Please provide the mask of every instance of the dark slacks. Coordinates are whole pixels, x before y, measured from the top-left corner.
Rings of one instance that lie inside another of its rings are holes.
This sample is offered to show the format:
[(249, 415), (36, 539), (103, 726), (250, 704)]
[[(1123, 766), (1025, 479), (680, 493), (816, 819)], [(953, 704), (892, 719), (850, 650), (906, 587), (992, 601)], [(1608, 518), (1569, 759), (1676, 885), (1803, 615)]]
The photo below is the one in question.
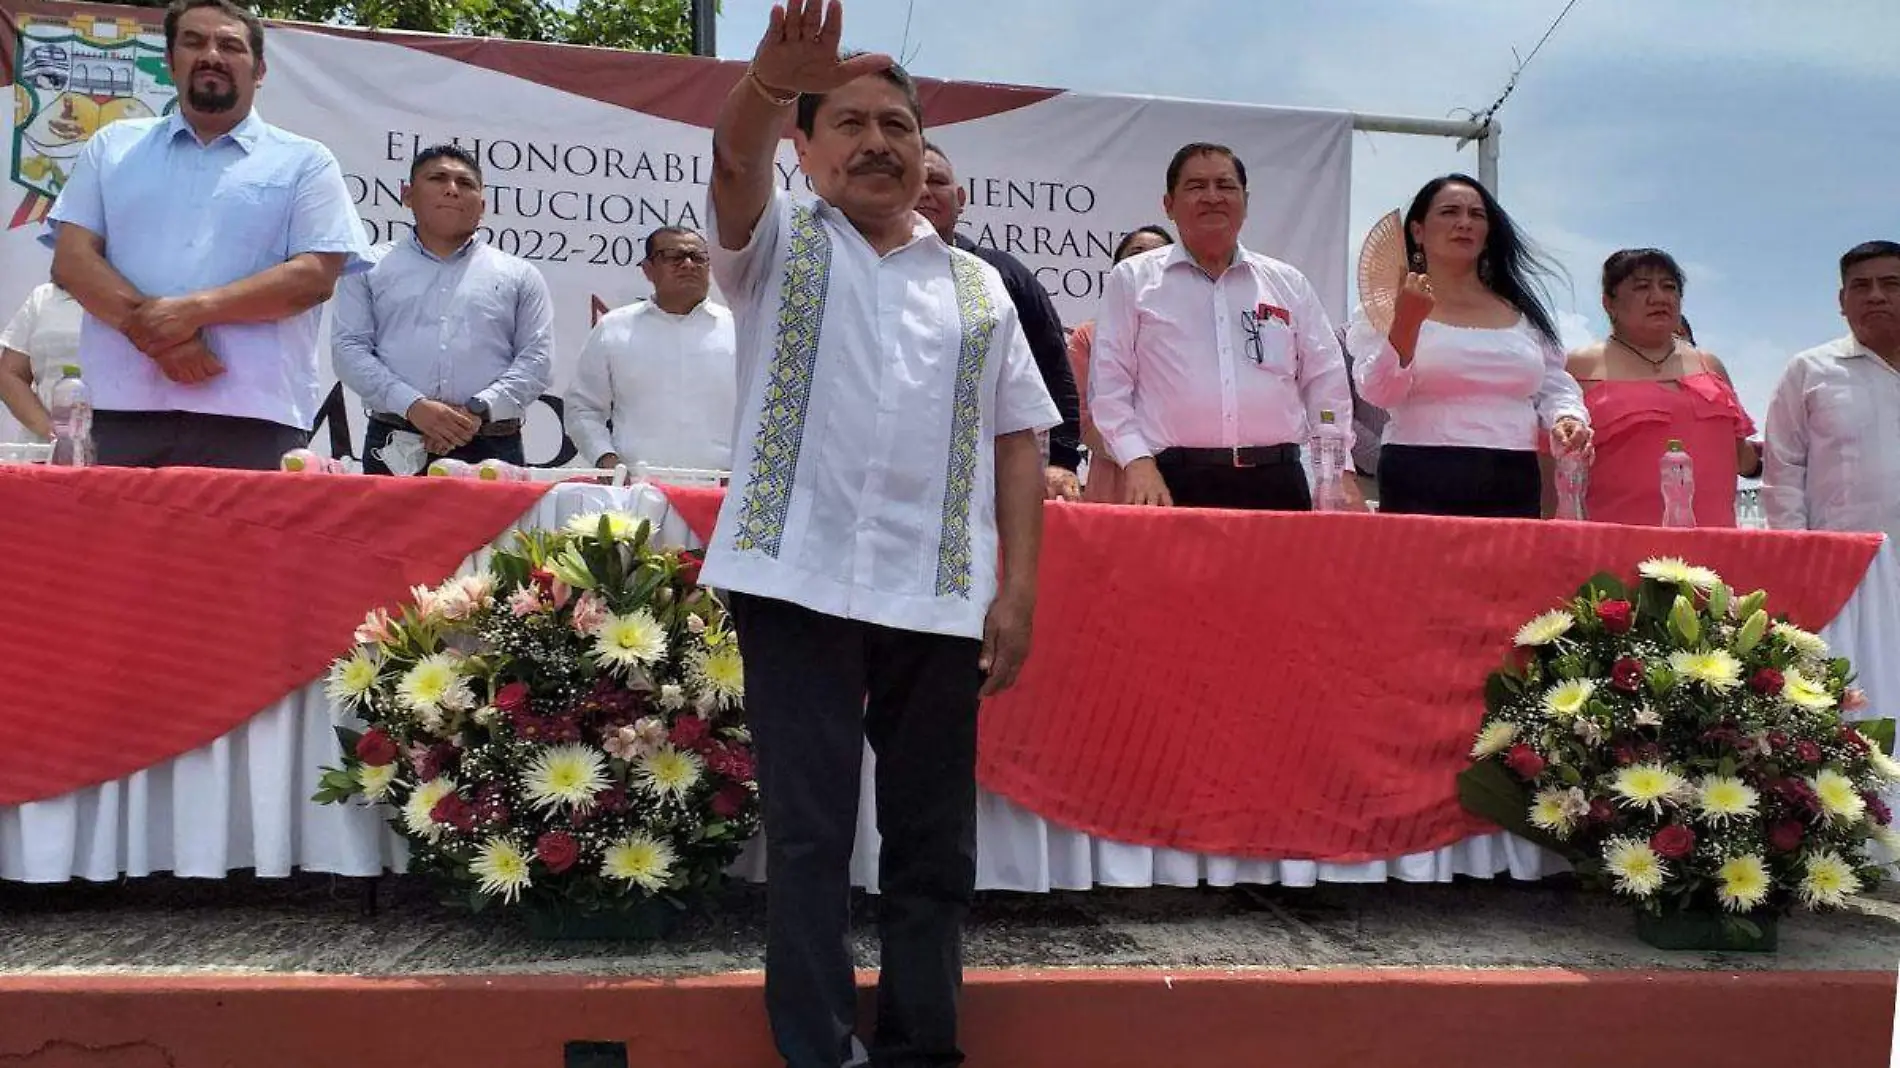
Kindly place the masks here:
[(97, 463), (104, 466), (157, 468), (178, 466), (254, 470), (277, 470), (284, 453), (308, 445), (310, 431), (252, 418), (170, 411), (94, 411), (93, 436)]
[[(434, 454), (428, 455), (425, 465), (439, 459), (449, 458), (473, 464), (490, 459), (497, 459), (518, 466), (526, 465), (522, 436), (517, 434), (490, 437), (478, 436), (445, 456)], [(397, 428), (387, 423), (371, 421), (366, 432), (362, 460), (364, 474), (388, 476), (392, 472), (378, 454)]]
[(1506, 518), (1540, 518), (1541, 512), (1542, 477), (1536, 453), (1529, 451), (1480, 448), (1387, 445), (1381, 451), (1378, 476), (1380, 513)]
[(1260, 510), (1307, 511), (1312, 509), (1311, 491), (1303, 466), (1297, 461), (1246, 467), (1220, 466), (1211, 464), (1173, 462), (1164, 452), (1157, 460), (1157, 467), (1164, 479), (1176, 507)]
[(849, 933), (849, 868), (857, 822), (863, 748), (867, 738), (876, 756), (876, 810), (882, 843), (879, 863), (881, 968), (870, 1063), (882, 1068), (958, 1065), (957, 1015), (962, 973), (961, 931), (975, 883), (975, 768), (980, 644), (974, 640), (905, 631), (829, 616), (778, 600), (733, 593), (732, 612), (745, 665), (746, 709), (756, 743), (767, 847), (768, 933), (765, 998), (777, 1048), (791, 1068), (831, 1068), (864, 1062), (854, 1031), (856, 996)]

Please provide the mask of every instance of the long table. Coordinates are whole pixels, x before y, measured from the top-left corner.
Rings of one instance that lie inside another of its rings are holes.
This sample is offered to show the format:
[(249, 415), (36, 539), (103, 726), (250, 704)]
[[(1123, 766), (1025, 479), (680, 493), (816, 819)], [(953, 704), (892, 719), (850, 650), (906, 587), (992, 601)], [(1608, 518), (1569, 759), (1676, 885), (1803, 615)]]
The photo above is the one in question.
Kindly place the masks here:
[[(1035, 653), (1018, 691), (985, 707), (978, 840), (980, 887), (1028, 891), (1109, 886), (1450, 880), (1454, 876), (1536, 878), (1563, 869), (1560, 859), (1463, 816), (1450, 784), (1480, 710), (1471, 698), (1516, 624), (1600, 567), (1626, 571), (1639, 556), (1672, 551), (1710, 562), (1747, 589), (1759, 582), (1859, 666), (1873, 716), (1900, 706), (1900, 666), (1883, 653), (1900, 633), (1900, 564), (1892, 549), (1826, 535), (1635, 530), (1592, 525), (1426, 520), (1416, 518), (1162, 513), (1110, 507), (1051, 505)], [(405, 865), (402, 843), (374, 809), (313, 805), (319, 766), (336, 761), (335, 710), (311, 676), (349, 641), (308, 620), (310, 646), (284, 656), (310, 674), (205, 743), (100, 782), (0, 807), (0, 879), (46, 882), (169, 873), (213, 879), (244, 868), (272, 877), (300, 870), (366, 876)], [(351, 476), (251, 483), (212, 473), (187, 473), (243, 492), (200, 496), (198, 505), (242, 510), (245, 530), (297, 514), (279, 493), (310, 503), (327, 494), (396, 547), (385, 583), (431, 581), (485, 567), (490, 548), (453, 548), (441, 531), (474, 527), (490, 547), (520, 528), (552, 527), (579, 513), (614, 507), (653, 520), (661, 544), (696, 545), (710, 513), (704, 496), (644, 485), (622, 488), (572, 484), (472, 498), (497, 487), (424, 487)], [(874, 889), (878, 847), (868, 751), (853, 882)], [(0, 469), (0, 517), (24, 497), (46, 518), (46, 483)], [(87, 560), (86, 528), (33, 533), (0, 518), (0, 534), (68, 541), (67, 560)], [(56, 492), (105, 509), (106, 487), (67, 472)], [(338, 558), (376, 567), (340, 523), (323, 535)], [(335, 570), (309, 575), (312, 619), (324, 615), (320, 589), (347, 601)], [(28, 679), (0, 664), (0, 708), (20, 708)], [(16, 557), (0, 569), (9, 589), (44, 579)], [(0, 796), (19, 790), (18, 761), (0, 764)], [(0, 740), (29, 747), (42, 733), (7, 730), (0, 718)], [(757, 848), (739, 860), (739, 875), (764, 877)], [(390, 509), (362, 499), (390, 494), (427, 495)], [(435, 560), (434, 575), (407, 572), (423, 556)], [(65, 678), (89, 670), (79, 662), (43, 677)], [(132, 732), (142, 709), (126, 707), (123, 731)], [(43, 644), (43, 656), (85, 654)], [(302, 573), (278, 557), (275, 572)]]

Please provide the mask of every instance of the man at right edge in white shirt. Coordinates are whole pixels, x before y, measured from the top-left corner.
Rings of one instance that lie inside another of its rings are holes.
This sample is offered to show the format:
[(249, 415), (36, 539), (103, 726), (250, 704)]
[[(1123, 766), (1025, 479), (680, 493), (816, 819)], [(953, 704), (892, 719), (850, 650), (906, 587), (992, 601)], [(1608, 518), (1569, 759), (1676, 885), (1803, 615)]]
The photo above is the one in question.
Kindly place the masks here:
[[(887, 55), (840, 58), (841, 4), (793, 0), (775, 8), (747, 72), (725, 101), (715, 126), (708, 226), (715, 277), (736, 319), (739, 399), (733, 480), (709, 545), (701, 582), (727, 592), (744, 663), (746, 711), (756, 744), (768, 863), (765, 1001), (777, 1049), (790, 1068), (840, 1068), (868, 1063), (856, 1031), (857, 999), (849, 931), (850, 874), (866, 740), (876, 754), (880, 976), (869, 1062), (883, 1068), (957, 1066), (962, 923), (974, 893), (978, 699), (1009, 687), (1029, 652), (1045, 481), (1036, 433), (1060, 422), (999, 274), (972, 254), (949, 246), (914, 208), (925, 185), (923, 118), (914, 83)], [(795, 202), (781, 188), (775, 157), (788, 120), (795, 120), (794, 147), (818, 200)]]
[[(1300, 448), (1330, 410), (1351, 455), (1353, 406), (1350, 383), (1334, 328), (1310, 282), (1294, 267), (1246, 249), (1238, 241), (1249, 208), (1245, 164), (1226, 146), (1195, 142), (1180, 149), (1168, 166), (1163, 208), (1179, 229), (1180, 243), (1126, 259), (1109, 273), (1096, 323), (1088, 408), (1114, 460), (1124, 466), (1126, 504), (1310, 511), (1312, 502)], [(1359, 501), (1355, 485), (1346, 481), (1348, 501)]]
[(1766, 420), (1762, 501), (1772, 528), (1882, 532), (1891, 540), (1900, 539), (1900, 242), (1870, 241), (1848, 251), (1841, 259), (1840, 309), (1850, 328), (1848, 336), (1796, 355), (1785, 370), (1771, 402)]

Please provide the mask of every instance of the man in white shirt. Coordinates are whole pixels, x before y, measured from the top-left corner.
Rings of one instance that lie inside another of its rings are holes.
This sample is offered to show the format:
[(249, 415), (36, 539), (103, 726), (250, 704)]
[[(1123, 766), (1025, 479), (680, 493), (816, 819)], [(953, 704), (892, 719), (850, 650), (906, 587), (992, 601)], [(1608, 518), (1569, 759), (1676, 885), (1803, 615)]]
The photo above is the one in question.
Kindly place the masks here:
[(1124, 466), (1127, 504), (1308, 511), (1312, 499), (1302, 464), (1301, 445), (1330, 409), (1351, 450), (1352, 393), (1334, 329), (1311, 283), (1294, 267), (1246, 249), (1238, 242), (1248, 208), (1245, 165), (1225, 146), (1195, 142), (1180, 149), (1168, 166), (1164, 209), (1179, 229), (1181, 243), (1123, 260), (1108, 276), (1096, 325), (1088, 401), (1096, 425), (1115, 460)]
[[(728, 590), (745, 667), (748, 719), (756, 740), (768, 857), (767, 1007), (778, 1049), (790, 1068), (831, 1068), (868, 1063), (854, 1031), (856, 996), (848, 934), (850, 878), (864, 740), (875, 750), (882, 958), (873, 1056), (878, 1066), (956, 1065), (962, 923), (973, 895), (977, 701), (1011, 685), (1028, 651), (1044, 485), (1037, 433), (1059, 422), (999, 275), (975, 256), (948, 246), (914, 209), (924, 178), (921, 114), (914, 83), (886, 56), (839, 57), (840, 5), (791, 0), (773, 15), (746, 75), (727, 98), (715, 128), (710, 220), (715, 275), (737, 321), (740, 408), (733, 483), (709, 547), (701, 581)], [(775, 164), (778, 142), (795, 105), (798, 158), (820, 199), (798, 204), (781, 191)]]
[(1841, 260), (1840, 308), (1851, 330), (1848, 336), (1796, 355), (1786, 368), (1770, 404), (1765, 428), (1765, 467), (1761, 498), (1770, 526), (1779, 529), (1875, 531), (1900, 540), (1900, 242), (1870, 241), (1848, 251)]
[(648, 234), (642, 268), (653, 288), (652, 299), (613, 310), (602, 317), (580, 352), (575, 382), (566, 399), (566, 426), (582, 457), (605, 469), (623, 462), (646, 467), (727, 472), (732, 468), (732, 427), (736, 401), (734, 328), (730, 311), (708, 300), (710, 258), (704, 238), (688, 228), (667, 226)]

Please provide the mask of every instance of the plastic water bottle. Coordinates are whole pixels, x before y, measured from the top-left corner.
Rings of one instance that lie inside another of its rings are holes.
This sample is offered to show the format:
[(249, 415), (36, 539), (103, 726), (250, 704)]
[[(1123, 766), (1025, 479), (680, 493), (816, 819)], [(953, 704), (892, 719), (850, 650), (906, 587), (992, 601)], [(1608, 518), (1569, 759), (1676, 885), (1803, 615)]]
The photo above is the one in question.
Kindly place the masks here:
[(1587, 520), (1585, 504), (1589, 475), (1589, 460), (1582, 449), (1559, 447), (1555, 461), (1556, 518), (1575, 521)]
[(1320, 423), (1312, 436), (1309, 446), (1312, 454), (1315, 483), (1313, 495), (1313, 507), (1315, 511), (1345, 511), (1347, 502), (1343, 481), (1346, 464), (1344, 431), (1336, 422), (1335, 413), (1331, 410), (1321, 410)]
[(80, 376), (80, 369), (77, 365), (67, 364), (62, 366), (62, 376), (51, 392), (52, 451), (48, 461), (49, 465), (78, 467), (91, 466), (94, 456), (91, 435), (93, 407), (89, 388)]
[(1695, 494), (1692, 458), (1685, 452), (1681, 440), (1671, 439), (1661, 461), (1660, 473), (1663, 504), (1662, 527), (1691, 528), (1696, 526), (1693, 504)]
[(530, 481), (530, 475), (525, 469), (499, 459), (492, 458), (481, 461), (474, 466), (471, 476), (478, 480), (487, 481), (522, 482)]
[(463, 461), (450, 458), (441, 458), (429, 463), (426, 473), (429, 477), (474, 478), (474, 470), (473, 466)]
[(283, 471), (293, 473), (332, 474), (342, 474), (351, 473), (348, 465), (340, 459), (321, 456), (307, 448), (298, 448), (285, 453), (280, 462), (280, 467)]

